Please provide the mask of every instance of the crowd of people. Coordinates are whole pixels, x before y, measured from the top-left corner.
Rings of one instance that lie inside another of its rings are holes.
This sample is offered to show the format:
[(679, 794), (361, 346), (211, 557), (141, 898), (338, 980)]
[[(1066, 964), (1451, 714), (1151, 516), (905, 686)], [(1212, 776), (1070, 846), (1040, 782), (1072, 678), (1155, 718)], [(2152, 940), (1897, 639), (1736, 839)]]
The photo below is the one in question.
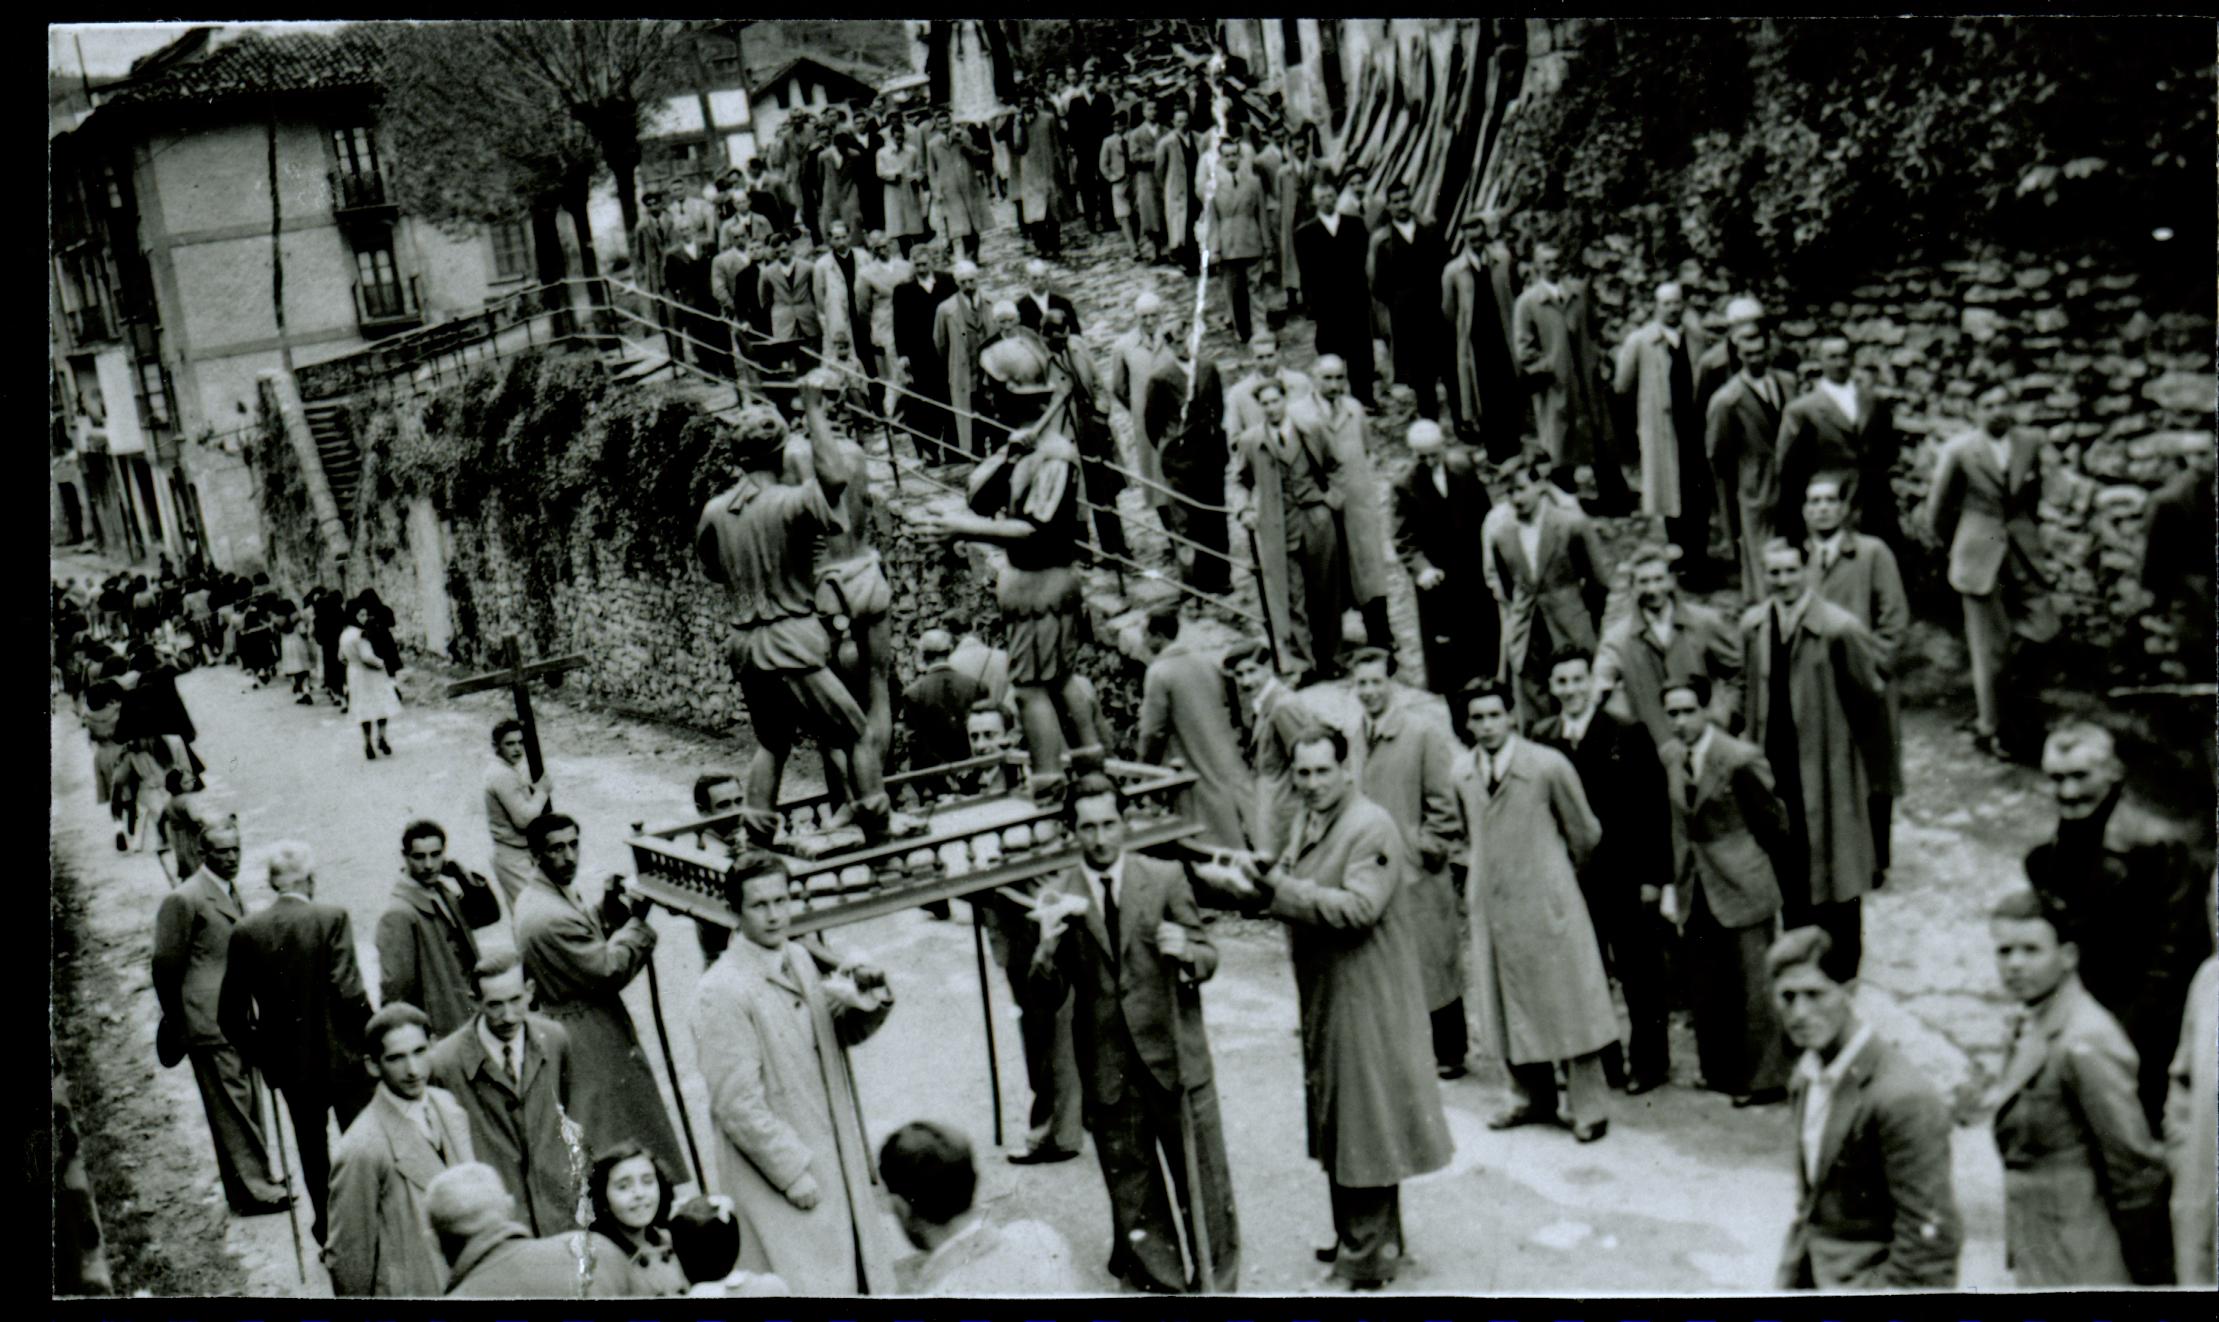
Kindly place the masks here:
[[(1907, 522), (1890, 483), (1902, 443), (1842, 337), (1818, 343), (1818, 379), (1802, 388), (1754, 300), (1730, 301), (1720, 344), (1672, 283), (1612, 353), (1600, 345), (1586, 288), (1548, 243), (1513, 262), (1495, 214), (1435, 225), (1403, 186), (1323, 161), (1312, 140), (1217, 118), (1203, 96), (1121, 97), (1087, 69), (989, 125), (956, 127), (946, 112), (791, 115), (764, 153), (699, 197), (647, 196), (635, 267), (685, 310), (679, 352), (702, 366), (799, 340), (822, 365), (799, 381), (800, 428), (758, 398), (733, 427), (736, 480), (701, 511), (695, 550), (734, 608), (727, 654), (753, 723), (749, 765), (699, 778), (700, 848), (724, 857), (732, 929), (703, 923), (693, 1042), (708, 1099), (709, 1170), (692, 1171), (621, 993), (654, 955), (648, 901), (614, 878), (594, 905), (578, 889), (579, 832), (504, 722), (485, 784), (497, 886), (450, 862), (439, 823), (408, 824), (371, 1006), (340, 909), (316, 903), (306, 847), (271, 850), (272, 905), (247, 917), (235, 821), (191, 821), (195, 861), (157, 919), (155, 991), (198, 1080), (235, 1212), (280, 1207), (246, 1079), (258, 1069), (291, 1106), (318, 1238), (340, 1294), (1067, 1292), (1083, 1288), (1054, 1229), (981, 1217), (967, 1138), (910, 1124), (870, 1151), (845, 1056), (895, 1009), (887, 972), (791, 933), (778, 791), (795, 743), (814, 741), (843, 812), (875, 844), (919, 829), (885, 788), (889, 766), (982, 762), (927, 783), (939, 794), (1020, 794), (1059, 811), (1079, 858), (1050, 879), (976, 901), (1018, 1005), (1032, 1107), (1020, 1165), (1068, 1162), (1090, 1136), (1110, 1203), (1107, 1271), (1129, 1290), (1237, 1289), (1241, 1246), (1200, 989), (1217, 970), (1211, 910), (1269, 916), (1291, 929), (1310, 1155), (1326, 1174), (1334, 1236), (1316, 1257), (1357, 1290), (1395, 1281), (1407, 1257), (1398, 1186), (1452, 1159), (1441, 1092), (1480, 1058), (1506, 1066), (1511, 1098), (1487, 1123), (1605, 1141), (1618, 1100), (1672, 1085), (1670, 1014), (1691, 1010), (1701, 1085), (1743, 1107), (1790, 1106), (1798, 1198), (1776, 1285), (1824, 1289), (1952, 1286), (1963, 1232), (1949, 1173), (1951, 1125), (1989, 1116), (2005, 1170), (2005, 1242), (2019, 1284), (2089, 1286), (2212, 1281), (2212, 864), (2203, 846), (2135, 806), (2109, 732), (2066, 720), (2039, 744), (2059, 823), (1988, 923), (2002, 990), (2023, 1006), (2002, 1073), (1948, 1099), (1856, 1010), (1865, 896), (1887, 884), (1904, 773), (1899, 670), (1911, 615), (1897, 558), (1914, 537), (1943, 550), (1963, 606), (1980, 749), (2011, 757), (1998, 678), (2016, 643), (2052, 632), (2035, 537), (2039, 447), (1990, 389)], [(229, 658), (309, 692), (313, 637), (375, 759), (393, 709), (390, 619), (372, 597), (288, 607), (261, 582), (167, 577), (57, 595), (60, 641), (126, 845), (125, 754), (198, 773), (170, 670)], [(1116, 498), (1131, 483), (1175, 547), (1182, 602), (1150, 613), (1136, 755), (1186, 766), (1209, 860), (1129, 853), (1101, 702), (1079, 664), (1082, 565), (1128, 554)], [(845, 382), (869, 381), (861, 411), (910, 430), (924, 457), (969, 463), (965, 509), (924, 518), (925, 534), (999, 548), (998, 622), (950, 620), (918, 638), (919, 679), (898, 685), (870, 477)], [(1107, 361), (1096, 362), (1046, 262), (1081, 221), (1151, 259), (1222, 270), (1242, 364), (1211, 362), (1144, 292)], [(977, 259), (997, 161), (1034, 255), (1023, 296), (982, 307)], [(1239, 569), (1254, 572), (1265, 635), (1227, 650), (1199, 622)], [(1381, 477), (1375, 340), (1407, 406), (1405, 472)], [(1297, 372), (1249, 304), (1274, 292), (1313, 322), (1317, 359)], [(1398, 574), (1415, 588), (1420, 649), (1399, 656), (1386, 602)], [(1362, 715), (1343, 729), (1305, 691), (1346, 679)], [(1647, 537), (1613, 565), (1598, 520), (1636, 517)], [(1602, 605), (1623, 568), (1634, 608), (1606, 629)], [(875, 1184), (919, 1257), (902, 1265)], [(1739, 584), (1738, 616), (1691, 590)], [(689, 1182), (729, 1199), (674, 1202)]]

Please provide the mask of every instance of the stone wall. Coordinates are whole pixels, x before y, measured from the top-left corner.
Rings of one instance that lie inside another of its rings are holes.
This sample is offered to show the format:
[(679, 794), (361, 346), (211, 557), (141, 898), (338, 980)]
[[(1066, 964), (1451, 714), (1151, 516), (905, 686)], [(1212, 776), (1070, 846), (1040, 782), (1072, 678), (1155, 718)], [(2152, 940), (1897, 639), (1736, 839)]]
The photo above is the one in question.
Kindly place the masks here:
[[(1784, 347), (1800, 359), (1805, 385), (1815, 378), (1816, 342), (1838, 332), (1851, 340), (1860, 372), (1892, 403), (1905, 441), (1894, 484), (1907, 526), (1926, 494), (1940, 444), (1969, 426), (1972, 398), (1998, 382), (2012, 391), (2018, 421), (2044, 437), (2043, 539), (2070, 650), (2120, 676), (2187, 677), (2168, 630), (2148, 617), (2138, 589), (2144, 513), (2149, 494), (2214, 445), (2213, 318), (2205, 313), (2149, 310), (2177, 303), (2146, 288), (2142, 275), (2094, 255), (2066, 257), (1978, 250), (1957, 260), (1876, 273), (1842, 298), (1813, 304), (1782, 288), (1685, 263), (1667, 267), (1649, 254), (1674, 247), (1661, 216), (1579, 253), (1578, 267), (1593, 289), (1596, 332), (1609, 350), (1649, 314), (1654, 286), (1669, 278), (1686, 282), (1692, 305), (1714, 319), (1729, 294), (1754, 293), (1764, 301)], [(1934, 594), (1945, 566), (1938, 549), (1907, 545), (1905, 573)], [(1517, 217), (1528, 243), (1549, 233), (1547, 214)]]

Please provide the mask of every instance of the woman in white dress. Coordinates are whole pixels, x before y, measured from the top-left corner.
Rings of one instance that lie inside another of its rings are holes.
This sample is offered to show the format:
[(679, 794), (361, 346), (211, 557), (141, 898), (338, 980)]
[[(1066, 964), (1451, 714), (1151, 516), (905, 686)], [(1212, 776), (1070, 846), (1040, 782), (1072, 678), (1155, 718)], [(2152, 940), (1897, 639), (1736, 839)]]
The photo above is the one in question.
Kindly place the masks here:
[(377, 623), (378, 603), (368, 595), (356, 599), (349, 612), (351, 624), (341, 633), (338, 650), (346, 668), (349, 712), (361, 726), (366, 759), (375, 760), (379, 751), (391, 756), (393, 751), (385, 736), (386, 722), (400, 711), (398, 693), (391, 676), (367, 633)]

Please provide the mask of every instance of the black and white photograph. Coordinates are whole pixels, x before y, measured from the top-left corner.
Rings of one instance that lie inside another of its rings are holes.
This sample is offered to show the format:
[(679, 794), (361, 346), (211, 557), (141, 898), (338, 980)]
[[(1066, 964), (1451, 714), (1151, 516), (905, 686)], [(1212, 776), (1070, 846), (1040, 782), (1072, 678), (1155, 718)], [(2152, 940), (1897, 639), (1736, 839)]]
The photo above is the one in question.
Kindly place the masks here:
[(48, 26), (51, 1180), (54, 1296), (439, 1299), (1324, 1295), (1709, 1297), (2213, 1287), (2219, 992), (2215, 899), (2215, 106), (2219, 29), (2208, 18), (876, 18), (81, 22)]

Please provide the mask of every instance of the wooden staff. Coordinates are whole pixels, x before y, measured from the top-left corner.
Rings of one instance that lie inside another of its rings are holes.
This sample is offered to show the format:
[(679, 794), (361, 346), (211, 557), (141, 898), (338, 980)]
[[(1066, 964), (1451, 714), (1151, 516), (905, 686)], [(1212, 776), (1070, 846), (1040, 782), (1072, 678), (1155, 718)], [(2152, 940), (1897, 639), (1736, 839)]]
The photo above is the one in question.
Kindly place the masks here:
[[(709, 1192), (706, 1167), (702, 1161), (681, 1086), (663, 1011), (657, 970), (651, 952), (646, 961), (652, 1018), (665, 1062), (667, 1075), (698, 1185), (704, 1193)], [(644, 834), (644, 822), (633, 822), (634, 835)]]
[(1004, 1122), (997, 1047), (989, 981), (983, 912), (979, 904), (970, 905), (972, 912), (975, 957), (981, 995), (991, 1090), (994, 1140), (997, 1149), (1004, 1144)]

